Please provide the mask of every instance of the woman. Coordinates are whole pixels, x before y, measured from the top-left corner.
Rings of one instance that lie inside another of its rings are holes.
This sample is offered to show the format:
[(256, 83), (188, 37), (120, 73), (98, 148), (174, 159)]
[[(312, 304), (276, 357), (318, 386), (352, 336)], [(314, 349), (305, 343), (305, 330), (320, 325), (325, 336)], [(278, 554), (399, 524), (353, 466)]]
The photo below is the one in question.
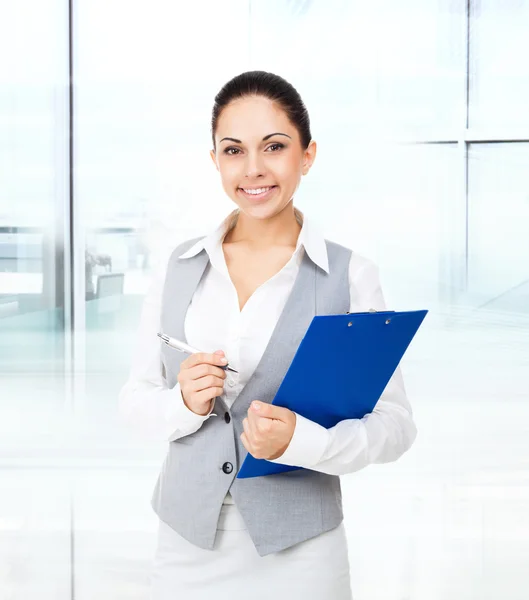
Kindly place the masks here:
[[(242, 74), (229, 81), (217, 95), (212, 117), (213, 158), (225, 191), (238, 207), (213, 233), (197, 240), (190, 240), (177, 247), (146, 298), (140, 326), (140, 340), (129, 380), (120, 394), (121, 411), (129, 421), (171, 443), (151, 502), (159, 520), (158, 543), (152, 576), (152, 600), (223, 598), (341, 600), (351, 599), (347, 543), (344, 530), (339, 475), (354, 472), (370, 464), (397, 460), (414, 442), (416, 431), (399, 370), (395, 374), (371, 415), (342, 422), (329, 430), (288, 410), (270, 405), (313, 315), (385, 309), (376, 265), (348, 249), (324, 239), (312, 222), (292, 205), (302, 175), (308, 174), (316, 155), (316, 144), (311, 135), (308, 113), (297, 91), (283, 79), (271, 73), (255, 71)], [(247, 452), (260, 458), (305, 468), (278, 475), (237, 480), (236, 474)], [(189, 356), (160, 345), (156, 333), (160, 330), (205, 352)], [(236, 373), (222, 369), (227, 360)]]

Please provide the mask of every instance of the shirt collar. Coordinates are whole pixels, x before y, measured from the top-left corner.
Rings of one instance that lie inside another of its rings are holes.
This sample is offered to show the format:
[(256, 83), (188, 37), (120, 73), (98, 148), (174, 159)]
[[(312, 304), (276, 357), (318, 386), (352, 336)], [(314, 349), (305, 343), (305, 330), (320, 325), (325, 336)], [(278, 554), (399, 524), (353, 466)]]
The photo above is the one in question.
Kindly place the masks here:
[[(305, 251), (311, 260), (328, 274), (329, 270), (327, 248), (324, 237), (316, 224), (311, 219), (302, 214), (302, 228), (298, 237), (295, 253), (299, 252), (299, 247), (303, 247)], [(228, 231), (232, 215), (230, 215), (213, 231), (208, 235), (198, 241), (188, 250), (177, 258), (182, 259), (187, 259), (195, 256), (205, 249), (209, 256), (210, 260), (213, 264), (217, 262), (222, 249), (222, 243)]]

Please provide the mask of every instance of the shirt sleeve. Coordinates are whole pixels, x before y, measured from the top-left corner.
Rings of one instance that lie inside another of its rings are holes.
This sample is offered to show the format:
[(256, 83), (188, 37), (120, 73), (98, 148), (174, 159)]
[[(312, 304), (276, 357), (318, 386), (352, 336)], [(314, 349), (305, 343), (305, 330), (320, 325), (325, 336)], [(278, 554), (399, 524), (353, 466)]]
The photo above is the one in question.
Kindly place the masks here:
[[(411, 407), (407, 398), (400, 368), (397, 368), (372, 412), (359, 419), (350, 419), (342, 421), (332, 428), (327, 429), (314, 422), (296, 414), (296, 424), (292, 440), (283, 455), (270, 462), (302, 467), (334, 475), (340, 475), (357, 471), (373, 463), (386, 463), (396, 460), (412, 446), (417, 434)], [(362, 312), (372, 309), (383, 311), (386, 307), (380, 283), (378, 269), (374, 263), (364, 258), (359, 266), (360, 258), (353, 253), (349, 269), (350, 292), (351, 296), (350, 312)]]
[(203, 422), (213, 415), (213, 407), (207, 415), (201, 416), (188, 409), (183, 400), (179, 383), (169, 389), (163, 373), (160, 347), (162, 343), (156, 335), (160, 330), (161, 305), (167, 262), (163, 261), (161, 268), (156, 269), (142, 307), (139, 327), (137, 332), (131, 367), (128, 379), (119, 392), (118, 402), (120, 418), (129, 426), (147, 439), (161, 441), (172, 441), (195, 432), (202, 426)]

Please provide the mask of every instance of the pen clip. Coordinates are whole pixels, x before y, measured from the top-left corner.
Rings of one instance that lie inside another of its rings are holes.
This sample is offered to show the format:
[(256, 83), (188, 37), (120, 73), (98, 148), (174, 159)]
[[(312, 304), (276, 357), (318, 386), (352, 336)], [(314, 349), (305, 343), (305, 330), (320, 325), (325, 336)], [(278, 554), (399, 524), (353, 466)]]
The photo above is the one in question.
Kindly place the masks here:
[(170, 344), (169, 337), (166, 335), (159, 332), (158, 331), (157, 335), (163, 342), (171, 348), (180, 352), (185, 353), (185, 351)]

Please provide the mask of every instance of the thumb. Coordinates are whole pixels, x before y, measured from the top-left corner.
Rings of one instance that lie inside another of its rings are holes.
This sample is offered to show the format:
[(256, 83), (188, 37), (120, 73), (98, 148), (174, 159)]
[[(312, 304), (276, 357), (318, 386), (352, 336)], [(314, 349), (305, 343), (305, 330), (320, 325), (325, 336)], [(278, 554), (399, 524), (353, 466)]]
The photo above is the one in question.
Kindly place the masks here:
[(253, 401), (251, 405), (251, 409), (255, 414), (264, 418), (277, 419), (282, 420), (282, 408), (274, 405), (259, 401)]
[(218, 355), (222, 355), (220, 356), (224, 355), (224, 351), (222, 350), (218, 350), (214, 352), (214, 354)]

